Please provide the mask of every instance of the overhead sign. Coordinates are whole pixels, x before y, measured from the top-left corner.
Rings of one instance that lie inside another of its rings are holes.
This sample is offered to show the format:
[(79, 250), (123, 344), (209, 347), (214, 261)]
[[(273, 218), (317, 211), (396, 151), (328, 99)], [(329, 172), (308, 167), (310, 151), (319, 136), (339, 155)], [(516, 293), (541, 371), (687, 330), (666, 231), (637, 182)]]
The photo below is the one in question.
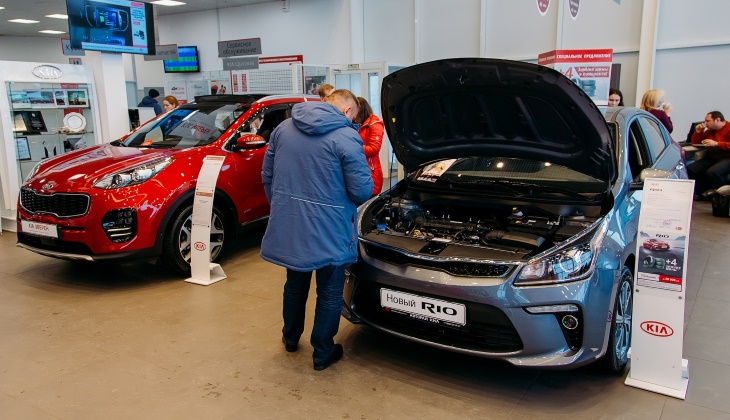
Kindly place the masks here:
[(259, 69), (259, 57), (240, 57), (238, 58), (223, 58), (223, 70), (244, 70)]
[(259, 64), (265, 64), (288, 63), (303, 63), (303, 55), (291, 55), (289, 56), (279, 56), (263, 57), (259, 57)]
[(644, 184), (637, 239), (631, 346), (631, 367), (625, 383), (631, 386), (683, 399), (686, 395), (688, 380), (687, 360), (682, 359), (688, 248), (694, 181), (686, 180), (648, 178)]
[(261, 42), (261, 38), (252, 38), (250, 39), (245, 39), (222, 41), (218, 41), (218, 57), (234, 57), (241, 56), (258, 55), (262, 54)]
[(164, 45), (157, 45), (155, 48), (155, 55), (144, 55), (144, 61), (174, 60), (178, 60), (178, 46), (175, 44), (168, 44)]
[(598, 49), (596, 50), (555, 50), (538, 55), (538, 64), (556, 69), (570, 79), (583, 90), (597, 106), (607, 106), (610, 86), (613, 49)]
[(72, 48), (70, 39), (63, 38), (61, 39), (62, 49), (63, 55), (68, 56), (85, 56), (85, 50), (78, 48)]

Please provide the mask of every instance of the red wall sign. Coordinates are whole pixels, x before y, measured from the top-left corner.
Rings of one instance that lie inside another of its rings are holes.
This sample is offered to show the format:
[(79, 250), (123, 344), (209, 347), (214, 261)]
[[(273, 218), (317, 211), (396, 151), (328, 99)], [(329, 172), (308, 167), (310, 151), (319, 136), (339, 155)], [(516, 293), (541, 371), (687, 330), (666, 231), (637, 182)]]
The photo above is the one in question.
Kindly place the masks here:
[(537, 0), (537, 7), (540, 14), (540, 15), (544, 16), (546, 15), (549, 8), (550, 0)]
[(571, 16), (574, 20), (577, 19), (579, 8), (580, 0), (569, 0), (569, 7)]

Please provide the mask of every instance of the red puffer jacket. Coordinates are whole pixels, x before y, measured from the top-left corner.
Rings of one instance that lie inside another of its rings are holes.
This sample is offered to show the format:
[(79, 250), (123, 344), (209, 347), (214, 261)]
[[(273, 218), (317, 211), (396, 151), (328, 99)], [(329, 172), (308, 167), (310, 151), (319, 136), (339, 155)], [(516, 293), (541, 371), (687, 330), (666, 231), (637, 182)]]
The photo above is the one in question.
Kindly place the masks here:
[(380, 193), (383, 185), (383, 175), (382, 168), (379, 157), (379, 153), (382, 145), (384, 130), (384, 122), (376, 115), (372, 113), (369, 118), (365, 120), (359, 129), (359, 134), (363, 141), (365, 154), (374, 184), (373, 195)]

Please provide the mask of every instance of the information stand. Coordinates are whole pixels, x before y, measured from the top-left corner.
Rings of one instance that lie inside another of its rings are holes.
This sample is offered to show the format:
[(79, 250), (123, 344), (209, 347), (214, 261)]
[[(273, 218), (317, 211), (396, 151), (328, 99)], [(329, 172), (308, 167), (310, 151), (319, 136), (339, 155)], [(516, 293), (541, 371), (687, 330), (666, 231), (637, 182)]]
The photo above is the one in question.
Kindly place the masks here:
[(685, 400), (689, 378), (687, 360), (682, 358), (684, 318), (687, 271), (687, 262), (694, 180), (647, 179), (644, 185), (637, 243), (637, 257), (632, 326), (631, 367), (624, 384)]
[(191, 277), (185, 281), (202, 285), (209, 285), (227, 278), (219, 264), (210, 262), (210, 233), (215, 187), (220, 170), (224, 160), (224, 156), (207, 156), (204, 161), (199, 174), (195, 191), (192, 216), (191, 251)]

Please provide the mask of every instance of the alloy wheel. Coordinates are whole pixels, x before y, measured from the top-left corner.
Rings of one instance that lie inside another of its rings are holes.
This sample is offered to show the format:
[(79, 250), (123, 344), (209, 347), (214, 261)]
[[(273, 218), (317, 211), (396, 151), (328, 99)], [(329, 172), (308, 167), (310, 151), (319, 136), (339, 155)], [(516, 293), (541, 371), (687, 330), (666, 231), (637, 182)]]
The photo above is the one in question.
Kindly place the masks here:
[[(222, 249), (225, 235), (223, 221), (221, 217), (214, 211), (211, 218), (210, 241), (211, 261), (215, 261)], [(180, 230), (178, 237), (178, 242), (180, 255), (189, 265), (191, 261), (192, 231), (192, 213), (186, 220)]]
[(626, 360), (631, 338), (631, 328), (633, 307), (632, 296), (632, 286), (630, 281), (625, 276), (621, 283), (614, 322), (616, 324), (614, 342), (614, 349), (617, 360), (622, 361)]

